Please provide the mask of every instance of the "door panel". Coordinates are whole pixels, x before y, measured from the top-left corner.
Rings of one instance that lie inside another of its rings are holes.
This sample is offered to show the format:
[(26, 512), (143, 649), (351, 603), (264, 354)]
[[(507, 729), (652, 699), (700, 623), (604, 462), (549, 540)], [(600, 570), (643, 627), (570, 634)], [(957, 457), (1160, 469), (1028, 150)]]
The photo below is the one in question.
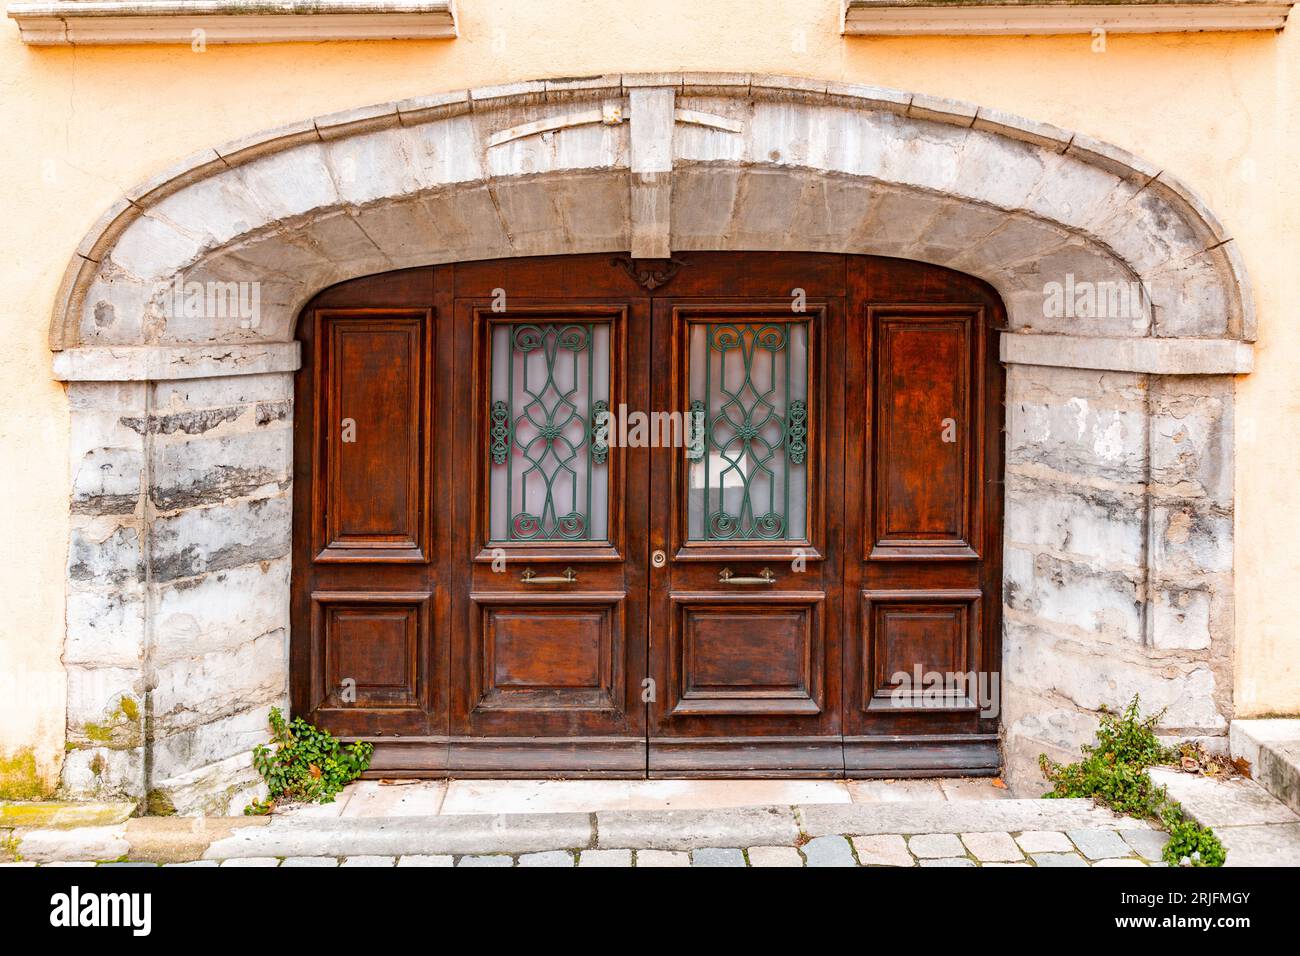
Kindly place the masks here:
[(474, 711), (511, 711), (517, 714), (547, 714), (559, 711), (599, 711), (616, 717), (624, 710), (623, 693), (625, 651), (623, 593), (595, 593), (566, 595), (477, 595), (473, 597), (476, 647), (474, 657), (473, 688)]
[(313, 592), (312, 597), (312, 635), (314, 647), (313, 698), (318, 701), (317, 719), (346, 721), (397, 732), (422, 733), (430, 641), (429, 592)]
[(977, 488), (978, 426), (973, 410), (976, 397), (971, 378), (980, 376), (975, 331), (980, 325), (981, 308), (901, 307), (869, 307), (867, 311), (867, 342), (874, 375), (872, 398), (871, 484), (874, 491), (868, 525), (872, 530), (868, 559), (978, 558), (972, 543), (980, 538)]
[(986, 408), (1001, 410), (1002, 371), (995, 354), (1001, 304), (980, 282), (959, 274), (914, 263), (867, 259), (849, 273), (846, 391), (850, 407), (860, 402), (866, 414), (847, 418), (844, 504), (846, 525), (844, 588), (857, 597), (844, 603), (844, 757), (847, 776), (916, 776), (939, 772), (994, 773), (998, 765), (996, 710), (982, 709), (981, 702), (994, 706), (1000, 649), (1001, 432), (987, 429)]
[(426, 339), (432, 321), (429, 311), (400, 312), (320, 310), (315, 313), (319, 407), (316, 431), (322, 480), (317, 486), (316, 561), (425, 561), (428, 544), (426, 414), (428, 377)]
[(867, 710), (976, 709), (975, 690), (963, 684), (926, 686), (923, 675), (933, 673), (966, 674), (976, 671), (979, 661), (981, 592), (957, 590), (869, 590), (863, 592), (864, 641), (868, 647), (863, 659), (871, 668), (862, 674), (862, 699)]
[(449, 560), (446, 522), (436, 521), (430, 503), (431, 489), (447, 465), (429, 437), (447, 416), (446, 389), (436, 385), (439, 370), (451, 370), (450, 338), (440, 331), (427, 280), (401, 273), (365, 280), (363, 290), (349, 301), (323, 294), (302, 321), (303, 363), (295, 393), (295, 524), (292, 600), (292, 700), (294, 712), (343, 736), (423, 738), (445, 731), (445, 669), (438, 660), (446, 651), (447, 610), (445, 576)]
[[(722, 282), (708, 299), (657, 298), (654, 305), (654, 408), (689, 412), (699, 431), (687, 447), (658, 451), (652, 459), (651, 541), (666, 554), (663, 568), (651, 568), (650, 670), (656, 696), (650, 704), (650, 774), (795, 773), (836, 776), (841, 770), (839, 632), (825, 623), (839, 618), (838, 547), (828, 539), (826, 487), (839, 478), (839, 415), (837, 363), (828, 359), (835, 349), (838, 302), (809, 287), (797, 312), (789, 299), (739, 299)], [(751, 275), (738, 284), (754, 287), (761, 279)]]
[(792, 594), (766, 593), (759, 595), (673, 595), (670, 646), (674, 678), (666, 689), (668, 716), (706, 715), (805, 715), (821, 713), (824, 702), (824, 636), (822, 608), (825, 595), (797, 592)]
[(469, 494), (462, 536), (467, 588), (453, 598), (457, 629), (451, 659), (451, 764), (462, 773), (528, 772), (644, 774), (645, 712), (640, 696), (645, 670), (645, 463), (642, 451), (615, 446), (598, 428), (600, 412), (645, 402), (647, 338), (630, 338), (628, 328), (649, 320), (645, 300), (576, 301), (572, 299), (511, 296), (505, 309), (495, 300), (464, 297), (456, 300), (457, 329), (466, 339), (458, 374), (474, 384), (455, 446)]

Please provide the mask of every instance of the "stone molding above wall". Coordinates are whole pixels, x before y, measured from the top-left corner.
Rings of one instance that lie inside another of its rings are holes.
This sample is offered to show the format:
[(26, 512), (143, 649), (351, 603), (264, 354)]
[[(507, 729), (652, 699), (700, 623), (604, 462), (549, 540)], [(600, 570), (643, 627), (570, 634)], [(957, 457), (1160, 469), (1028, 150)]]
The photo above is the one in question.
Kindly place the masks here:
[(1293, 3), (1274, 0), (1107, 0), (1101, 3), (1084, 0), (911, 0), (844, 0), (842, 34), (849, 36), (943, 35), (948, 36), (1094, 34), (1097, 30), (1115, 34), (1180, 32), (1282, 30)]
[[(126, 193), (75, 250), (49, 330), (57, 377), (70, 382), (72, 499), (67, 592), (70, 751), (62, 775), (68, 795), (149, 795), (184, 812), (227, 807), (254, 778), (246, 753), (286, 690), (296, 318), (317, 291), (349, 278), (433, 263), (515, 256), (707, 250), (800, 250), (895, 256), (943, 265), (987, 280), (1007, 304), (1003, 727), (1008, 774), (1031, 785), (1037, 752), (1067, 757), (1092, 735), (1098, 711), (1139, 693), (1172, 734), (1222, 736), (1232, 715), (1233, 564), (1233, 375), (1247, 371), (1255, 320), (1246, 272), (1230, 232), (1178, 178), (1120, 149), (1076, 133), (969, 104), (879, 88), (747, 74), (626, 74), (443, 93), (316, 118), (203, 151)], [(233, 287), (257, 282), (258, 315), (177, 307), (185, 290)], [(1045, 309), (1046, 290), (1119, 290), (1120, 312)]]
[(8, 16), (17, 22), (23, 43), (45, 46), (96, 45), (222, 44), (344, 40), (445, 39), (459, 35), (452, 0), (18, 0), (7, 7)]

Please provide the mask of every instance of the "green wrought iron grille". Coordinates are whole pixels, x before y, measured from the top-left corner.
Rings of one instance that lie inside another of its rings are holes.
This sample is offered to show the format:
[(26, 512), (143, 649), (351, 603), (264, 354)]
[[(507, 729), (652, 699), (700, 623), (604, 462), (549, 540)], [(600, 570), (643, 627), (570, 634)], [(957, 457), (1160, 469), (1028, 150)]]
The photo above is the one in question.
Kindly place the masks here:
[[(597, 412), (609, 405), (603, 400), (593, 401), (593, 388), (597, 378), (596, 325), (551, 323), (498, 326), (493, 337), (494, 396), (489, 411), (489, 451), (491, 466), (504, 472), (504, 484), (494, 484), (492, 501), (494, 540), (527, 541), (576, 541), (593, 539), (592, 505), (594, 492), (605, 493), (604, 482), (595, 488), (598, 469), (603, 478), (608, 448), (592, 439)], [(495, 520), (504, 508), (504, 523)]]
[(743, 323), (705, 324), (693, 328), (693, 336), (704, 336), (703, 346), (693, 341), (691, 373), (692, 410), (704, 410), (704, 445), (690, 454), (689, 537), (695, 540), (728, 541), (799, 539), (806, 534), (806, 464), (808, 425), (807, 388), (807, 323)]

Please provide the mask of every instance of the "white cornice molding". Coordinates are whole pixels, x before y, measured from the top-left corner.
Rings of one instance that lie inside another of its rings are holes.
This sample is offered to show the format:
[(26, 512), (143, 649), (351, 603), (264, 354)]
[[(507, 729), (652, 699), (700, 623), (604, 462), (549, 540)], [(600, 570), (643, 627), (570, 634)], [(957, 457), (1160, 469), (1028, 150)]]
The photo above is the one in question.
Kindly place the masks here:
[(1293, 3), (1268, 0), (1122, 0), (1101, 3), (1019, 0), (845, 0), (842, 32), (846, 35), (875, 36), (937, 35), (1015, 35), (1092, 34), (1096, 29), (1118, 34), (1131, 33), (1282, 30)]
[(17, 22), (23, 42), (33, 45), (128, 45), (151, 44), (221, 44), (343, 40), (444, 39), (457, 37), (457, 25), (453, 0), (21, 0), (8, 5), (7, 15)]

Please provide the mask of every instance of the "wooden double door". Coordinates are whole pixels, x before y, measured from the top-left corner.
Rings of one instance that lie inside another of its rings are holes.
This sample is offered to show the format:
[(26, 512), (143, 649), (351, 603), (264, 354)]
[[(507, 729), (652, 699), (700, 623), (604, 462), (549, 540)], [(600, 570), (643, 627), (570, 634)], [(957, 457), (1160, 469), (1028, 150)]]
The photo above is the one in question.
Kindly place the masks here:
[(984, 283), (952, 271), (902, 260), (825, 254), (698, 253), (646, 264), (606, 255), (473, 262), (408, 270), (332, 286), (305, 308), (300, 323), (304, 362), (296, 385), (292, 708), (337, 735), (374, 741), (373, 773), (440, 776), (887, 776), (995, 772), (1000, 591), (1002, 375), (995, 348), (1002, 306)]

